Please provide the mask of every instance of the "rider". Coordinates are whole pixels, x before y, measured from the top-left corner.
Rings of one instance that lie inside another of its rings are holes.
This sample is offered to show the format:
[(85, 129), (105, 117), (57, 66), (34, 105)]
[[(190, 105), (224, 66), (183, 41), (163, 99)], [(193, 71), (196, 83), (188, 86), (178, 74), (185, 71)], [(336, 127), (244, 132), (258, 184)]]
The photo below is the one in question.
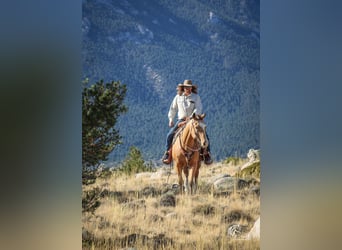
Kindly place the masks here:
[[(178, 84), (177, 89), (183, 88), (184, 92), (180, 94), (177, 90), (177, 94), (174, 98), (170, 106), (169, 113), (168, 112), (169, 124), (170, 130), (167, 135), (166, 146), (166, 150), (162, 159), (163, 163), (168, 164), (170, 163), (169, 154), (169, 150), (171, 146), (174, 135), (178, 127), (182, 126), (189, 120), (192, 113), (198, 114), (202, 114), (202, 105), (200, 97), (197, 93), (197, 86), (192, 84), (192, 80), (184, 80), (183, 84)], [(208, 146), (204, 153), (204, 162), (208, 165), (212, 163), (212, 160), (210, 154), (210, 142)], [(173, 119), (178, 111), (178, 119), (174, 125)], [(207, 135), (208, 143), (209, 139)]]

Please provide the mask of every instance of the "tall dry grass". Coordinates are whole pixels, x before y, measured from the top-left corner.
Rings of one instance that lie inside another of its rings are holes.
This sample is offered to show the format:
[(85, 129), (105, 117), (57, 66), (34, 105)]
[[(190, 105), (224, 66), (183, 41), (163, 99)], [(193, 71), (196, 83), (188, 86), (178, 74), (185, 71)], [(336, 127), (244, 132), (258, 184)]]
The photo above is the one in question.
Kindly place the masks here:
[[(83, 212), (82, 216), (83, 228), (84, 249), (124, 249), (130, 247), (137, 249), (259, 249), (259, 240), (246, 240), (242, 238), (231, 238), (227, 236), (228, 225), (241, 224), (247, 232), (252, 227), (254, 222), (260, 215), (260, 209), (259, 197), (244, 191), (236, 191), (228, 196), (213, 194), (206, 184), (208, 179), (222, 173), (234, 174), (235, 166), (222, 164), (214, 164), (210, 167), (203, 165), (200, 172), (198, 193), (192, 196), (188, 195), (175, 195), (176, 206), (163, 206), (160, 201), (164, 190), (173, 183), (177, 183), (177, 175), (172, 171), (170, 176), (164, 176), (158, 179), (144, 178), (134, 178), (136, 176), (114, 175), (106, 179), (98, 179), (94, 184), (83, 187), (85, 193), (96, 188), (106, 194), (100, 198), (100, 205), (94, 212)], [(140, 192), (145, 188), (153, 188), (155, 192), (147, 195)]]

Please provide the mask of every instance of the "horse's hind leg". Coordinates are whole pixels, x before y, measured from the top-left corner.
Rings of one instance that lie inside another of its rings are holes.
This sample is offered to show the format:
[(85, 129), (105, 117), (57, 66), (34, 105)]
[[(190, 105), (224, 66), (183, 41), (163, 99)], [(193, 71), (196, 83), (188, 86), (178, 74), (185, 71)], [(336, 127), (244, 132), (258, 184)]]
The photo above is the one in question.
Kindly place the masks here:
[(192, 179), (191, 182), (193, 182), (192, 187), (193, 194), (196, 194), (198, 185), (198, 177), (199, 175), (200, 161), (197, 166), (194, 170), (192, 175)]

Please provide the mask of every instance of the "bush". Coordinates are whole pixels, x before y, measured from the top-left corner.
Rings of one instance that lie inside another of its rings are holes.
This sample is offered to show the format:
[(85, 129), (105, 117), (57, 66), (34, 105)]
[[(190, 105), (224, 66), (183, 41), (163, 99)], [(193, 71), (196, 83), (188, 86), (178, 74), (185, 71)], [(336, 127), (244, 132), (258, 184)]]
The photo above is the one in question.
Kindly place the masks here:
[(225, 164), (231, 164), (235, 166), (236, 166), (243, 162), (243, 159), (236, 157), (229, 157), (223, 161)]
[(120, 170), (126, 174), (131, 175), (131, 174), (135, 174), (140, 172), (151, 171), (153, 170), (152, 164), (148, 164), (144, 163), (144, 161), (142, 157), (142, 155), (139, 149), (133, 146), (129, 148), (131, 149), (130, 150)]

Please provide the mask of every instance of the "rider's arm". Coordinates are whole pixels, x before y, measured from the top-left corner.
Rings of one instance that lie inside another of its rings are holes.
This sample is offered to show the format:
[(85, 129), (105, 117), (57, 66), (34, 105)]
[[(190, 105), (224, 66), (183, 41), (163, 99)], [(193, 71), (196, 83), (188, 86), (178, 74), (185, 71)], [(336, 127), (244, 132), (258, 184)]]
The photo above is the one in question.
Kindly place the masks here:
[(202, 105), (201, 100), (199, 95), (196, 95), (196, 98), (194, 98), (195, 104), (195, 108), (193, 112), (198, 115), (201, 114), (202, 114)]
[(176, 95), (173, 100), (170, 106), (168, 114), (169, 122), (169, 126), (172, 122), (173, 124), (173, 120), (178, 110), (177, 99), (177, 95)]

